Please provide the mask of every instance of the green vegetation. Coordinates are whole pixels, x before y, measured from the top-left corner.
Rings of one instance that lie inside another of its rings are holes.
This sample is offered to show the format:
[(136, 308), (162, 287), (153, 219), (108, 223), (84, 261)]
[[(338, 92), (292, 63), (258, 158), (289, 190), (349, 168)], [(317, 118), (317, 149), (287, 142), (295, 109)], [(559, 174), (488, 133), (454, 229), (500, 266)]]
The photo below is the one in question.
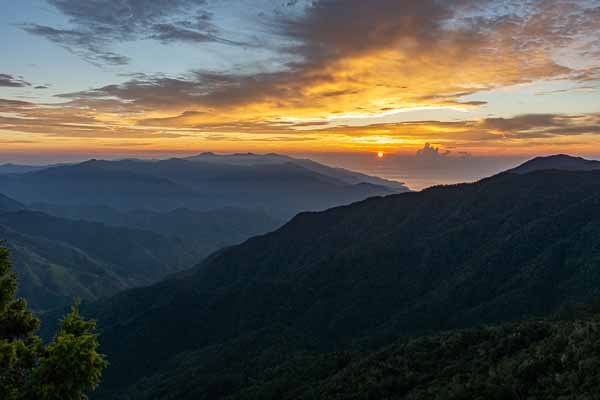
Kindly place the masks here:
[(0, 398), (4, 400), (78, 400), (86, 398), (85, 393), (98, 385), (102, 371), (107, 364), (103, 356), (96, 351), (99, 345), (95, 331), (95, 322), (82, 319), (78, 313), (78, 307), (74, 306), (69, 314), (62, 320), (60, 329), (52, 341), (45, 346), (35, 334), (40, 322), (28, 311), (25, 301), (15, 299), (16, 287), (16, 276), (11, 270), (7, 250), (0, 247)]
[[(18, 294), (28, 300), (30, 307), (37, 311), (68, 305), (77, 297), (87, 301), (93, 301), (129, 288), (151, 284), (168, 275), (191, 267), (213, 252), (223, 247), (239, 243), (251, 236), (269, 231), (280, 224), (263, 213), (244, 210), (225, 209), (208, 212), (198, 212), (180, 209), (169, 213), (138, 212), (134, 213), (122, 213), (106, 208), (92, 208), (84, 211), (73, 207), (73, 215), (57, 217), (23, 208), (17, 211), (3, 211), (0, 204), (0, 236), (11, 250), (13, 264), (20, 281)], [(108, 217), (102, 223), (85, 221), (101, 215)]]
[[(600, 171), (542, 171), (520, 174), (506, 173), (472, 184), (437, 187), (420, 192), (372, 199), (322, 212), (302, 213), (278, 230), (215, 253), (191, 270), (176, 274), (152, 286), (130, 290), (81, 307), (81, 314), (98, 320), (103, 351), (112, 361), (94, 398), (135, 400), (358, 399), (593, 399), (600, 386), (596, 374), (600, 352), (600, 322), (591, 313), (565, 308), (565, 304), (585, 304), (600, 296)], [(90, 251), (118, 258), (105, 243), (97, 249), (89, 239)], [(28, 225), (29, 233), (62, 232)], [(539, 319), (563, 308), (558, 319)], [(57, 311), (44, 314), (47, 321), (57, 321)], [(53, 269), (56, 278), (64, 281), (67, 275)], [(190, 213), (180, 218), (194, 225)]]
[[(112, 399), (132, 386), (144, 388), (145, 379), (158, 376), (163, 388), (185, 387), (189, 393), (207, 393), (215, 387), (245, 387), (246, 370), (253, 374), (277, 367), (294, 353), (370, 352), (395, 339), (551, 314), (565, 303), (586, 302), (599, 296), (600, 276), (600, 172), (541, 171), (528, 174), (504, 174), (472, 184), (433, 188), (422, 192), (376, 198), (323, 212), (301, 214), (278, 230), (214, 254), (196, 268), (152, 286), (124, 292), (84, 308), (85, 314), (96, 318), (102, 330), (102, 350), (112, 359), (100, 391)], [(172, 371), (195, 371), (184, 385)], [(263, 341), (252, 340), (270, 331)], [(273, 354), (285, 354), (284, 360), (273, 358)]]
[(228, 350), (222, 347), (181, 356), (162, 373), (143, 380), (128, 392), (129, 398), (142, 400), (159, 399), (196, 400), (200, 399), (263, 400), (267, 399), (292, 400), (336, 399), (353, 400), (405, 399), (418, 400), (467, 400), (476, 399), (507, 400), (530, 399), (594, 399), (600, 389), (600, 321), (596, 317), (579, 320), (536, 320), (463, 330), (456, 330), (434, 335), (401, 339), (379, 350), (366, 354), (345, 352), (323, 353), (315, 352), (277, 353), (284, 348), (271, 347), (252, 353), (245, 352), (245, 364), (238, 363), (233, 355), (243, 352), (242, 344), (247, 345), (252, 341), (242, 341)]
[(68, 305), (77, 297), (90, 301), (113, 294), (124, 289), (153, 283), (169, 274), (191, 267), (203, 254), (177, 240), (144, 230), (108, 226), (103, 224), (59, 218), (28, 210), (0, 213), (0, 236), (11, 251), (11, 260), (20, 282), (18, 295), (27, 299), (32, 309), (37, 311)]
[(198, 256), (196, 263), (209, 254), (224, 247), (240, 243), (251, 237), (271, 231), (280, 226), (284, 222), (270, 216), (263, 211), (229, 207), (206, 211), (198, 211), (189, 209), (179, 208), (169, 212), (157, 212), (146, 210), (120, 211), (106, 206), (85, 207), (52, 205), (42, 203), (32, 205), (33, 208), (58, 217), (74, 220), (82, 220), (98, 222), (117, 227), (125, 227), (153, 232), (178, 241), (184, 244), (187, 249), (194, 249)]

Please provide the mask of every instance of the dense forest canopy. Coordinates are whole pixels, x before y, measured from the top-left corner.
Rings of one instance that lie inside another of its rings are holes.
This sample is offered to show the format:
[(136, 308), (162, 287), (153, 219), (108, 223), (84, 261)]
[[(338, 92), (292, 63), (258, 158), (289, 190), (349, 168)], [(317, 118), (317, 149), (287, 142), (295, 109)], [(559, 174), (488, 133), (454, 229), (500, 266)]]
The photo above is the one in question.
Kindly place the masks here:
[(78, 305), (74, 306), (69, 314), (62, 319), (59, 330), (49, 343), (44, 344), (36, 334), (40, 321), (28, 310), (25, 300), (15, 298), (17, 282), (16, 275), (12, 272), (7, 250), (0, 246), (0, 398), (7, 400), (82, 400), (87, 398), (85, 394), (99, 384), (102, 371), (107, 365), (105, 357), (96, 351), (99, 345), (95, 328), (95, 322), (81, 318), (78, 313)]

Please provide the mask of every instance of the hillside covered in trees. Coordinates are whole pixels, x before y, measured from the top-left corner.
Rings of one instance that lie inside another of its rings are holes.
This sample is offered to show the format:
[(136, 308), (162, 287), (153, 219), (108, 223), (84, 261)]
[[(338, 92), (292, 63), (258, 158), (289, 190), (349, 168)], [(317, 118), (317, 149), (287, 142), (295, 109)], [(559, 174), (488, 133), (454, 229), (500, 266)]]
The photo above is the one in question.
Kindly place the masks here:
[(184, 209), (178, 209), (168, 213), (162, 213), (140, 210), (125, 213), (106, 207), (76, 208), (63, 208), (48, 205), (35, 207), (45, 212), (32, 209), (12, 199), (0, 195), (0, 237), (11, 250), (11, 258), (20, 281), (18, 294), (28, 300), (30, 307), (38, 311), (68, 305), (77, 297), (89, 301), (97, 300), (129, 288), (152, 284), (171, 274), (190, 268), (200, 260), (220, 248), (239, 243), (251, 236), (275, 229), (281, 223), (263, 212), (230, 208), (203, 212)]
[(430, 400), (488, 399), (495, 400), (540, 399), (592, 399), (591, 395), (600, 391), (600, 348), (600, 323), (596, 316), (573, 320), (551, 319), (499, 324), (480, 328), (449, 331), (434, 335), (400, 339), (375, 351), (343, 351), (323, 353), (314, 351), (305, 351), (289, 354), (282, 360), (276, 356), (277, 347), (265, 349), (249, 361), (236, 373), (231, 371), (231, 355), (226, 352), (218, 359), (216, 349), (181, 356), (174, 367), (141, 382), (130, 390), (128, 395), (135, 399), (177, 399), (182, 400), (224, 398), (231, 400), (257, 400), (270, 399), (293, 400), (335, 399), (360, 400), (393, 399)]
[(100, 381), (103, 370), (107, 364), (105, 357), (97, 352), (98, 344), (95, 321), (80, 318), (77, 304), (73, 306), (70, 313), (60, 320), (59, 329), (47, 343), (43, 343), (37, 333), (40, 322), (28, 309), (26, 301), (16, 298), (17, 278), (11, 267), (8, 250), (0, 245), (0, 398), (4, 400), (82, 400), (87, 398), (86, 394), (94, 390)]
[(98, 319), (102, 332), (102, 348), (112, 360), (100, 392), (108, 399), (143, 386), (148, 378), (167, 388), (180, 378), (169, 371), (194, 371), (205, 366), (207, 375), (193, 374), (187, 387), (189, 393), (212, 393), (213, 387), (230, 387), (230, 380), (254, 379), (244, 371), (264, 371), (276, 367), (300, 351), (327, 354), (332, 351), (369, 352), (400, 337), (408, 337), (552, 313), (564, 304), (590, 301), (598, 296), (600, 247), (600, 171), (574, 171), (544, 170), (523, 174), (504, 173), (476, 183), (432, 188), (424, 191), (376, 198), (322, 212), (301, 214), (275, 232), (259, 236), (215, 254), (191, 270), (147, 288), (126, 291), (111, 298), (85, 307), (85, 314)]

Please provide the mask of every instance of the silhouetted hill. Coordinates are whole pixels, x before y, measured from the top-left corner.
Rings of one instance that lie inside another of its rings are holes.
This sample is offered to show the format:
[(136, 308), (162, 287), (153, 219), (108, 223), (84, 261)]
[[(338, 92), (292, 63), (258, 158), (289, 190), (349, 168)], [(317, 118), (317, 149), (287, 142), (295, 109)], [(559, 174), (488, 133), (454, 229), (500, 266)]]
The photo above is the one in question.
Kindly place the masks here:
[(121, 208), (141, 207), (168, 208), (190, 199), (194, 196), (191, 190), (168, 180), (159, 178), (151, 175), (124, 170), (117, 170), (102, 167), (101, 163), (93, 160), (81, 164), (53, 167), (39, 171), (16, 175), (0, 176), (0, 180), (4, 193), (25, 203), (44, 202), (71, 206), (84, 205), (109, 205)]
[[(600, 244), (600, 171), (578, 172), (553, 170), (522, 174), (505, 173), (476, 183), (433, 188), (420, 192), (376, 198), (322, 212), (301, 214), (278, 230), (214, 254), (193, 270), (147, 288), (126, 291), (95, 305), (86, 311), (100, 319), (103, 348), (111, 360), (103, 388), (109, 395), (152, 373), (167, 374), (165, 361), (179, 355), (186, 361), (186, 352), (217, 352), (215, 365), (223, 365), (224, 370), (212, 369), (214, 377), (244, 377), (248, 369), (256, 368), (251, 361), (263, 349), (277, 349), (272, 341), (284, 341), (290, 353), (299, 349), (328, 350), (375, 345), (393, 337), (547, 314), (566, 302), (590, 300), (599, 294), (600, 272), (597, 267)], [(199, 378), (190, 393), (204, 393), (212, 383)], [(227, 356), (235, 367), (224, 367)]]
[(171, 211), (178, 208), (205, 210), (227, 207), (262, 209), (279, 218), (288, 218), (300, 211), (319, 210), (364, 199), (369, 197), (407, 191), (405, 187), (397, 183), (344, 170), (338, 170), (307, 161), (290, 161), (273, 164), (263, 163), (249, 164), (222, 163), (172, 158), (167, 160), (125, 160), (113, 161), (91, 160), (80, 164), (59, 166), (37, 171), (15, 175), (0, 175), (0, 184), (6, 194), (28, 204), (41, 202), (65, 206), (107, 206), (127, 211), (142, 208), (157, 211)]
[(527, 173), (535, 171), (548, 170), (582, 171), (596, 170), (600, 169), (600, 161), (590, 160), (582, 158), (561, 154), (544, 157), (538, 157), (528, 161), (517, 167), (508, 171), (514, 173)]
[(341, 168), (336, 168), (327, 166), (308, 159), (301, 159), (275, 153), (263, 154), (255, 154), (251, 153), (219, 155), (212, 153), (203, 153), (196, 156), (186, 158), (186, 160), (207, 162), (219, 164), (225, 164), (245, 166), (260, 165), (272, 165), (292, 163), (327, 176), (335, 178), (349, 184), (370, 183), (375, 185), (387, 187), (402, 192), (407, 191), (407, 187), (402, 184), (402, 183), (360, 173)]

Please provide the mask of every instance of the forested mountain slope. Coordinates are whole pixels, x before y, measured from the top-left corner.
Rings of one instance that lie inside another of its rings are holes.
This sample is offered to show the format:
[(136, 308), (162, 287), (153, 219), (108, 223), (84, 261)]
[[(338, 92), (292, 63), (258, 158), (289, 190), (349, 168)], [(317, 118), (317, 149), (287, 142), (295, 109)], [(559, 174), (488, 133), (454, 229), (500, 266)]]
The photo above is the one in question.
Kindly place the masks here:
[(41, 310), (69, 304), (77, 297), (90, 301), (114, 294), (128, 288), (152, 284), (167, 275), (189, 267), (196, 260), (207, 254), (186, 245), (180, 240), (145, 230), (109, 226), (104, 224), (58, 218), (40, 212), (23, 209), (18, 211), (0, 213), (0, 237), (11, 250), (11, 256), (19, 281), (19, 295), (27, 299), (32, 309)]
[[(381, 343), (390, 337), (414, 334), (545, 314), (565, 303), (592, 299), (600, 294), (600, 171), (578, 172), (553, 170), (521, 174), (504, 173), (477, 183), (432, 188), (424, 191), (377, 198), (323, 212), (301, 214), (280, 229), (215, 254), (191, 271), (150, 287), (125, 292), (87, 309), (97, 318), (103, 331), (102, 342), (111, 360), (103, 390), (118, 391), (142, 377), (160, 371), (166, 360), (183, 352), (198, 351), (220, 345), (224, 355), (240, 340), (247, 340), (263, 330), (275, 330), (274, 338), (291, 337), (289, 349), (308, 348), (323, 350)], [(244, 354), (253, 352), (251, 344), (242, 353), (232, 352), (244, 364)], [(258, 348), (270, 348), (264, 342)], [(200, 392), (204, 383), (198, 382)]]
[(247, 341), (225, 350), (221, 347), (208, 348), (203, 351), (183, 354), (159, 373), (130, 388), (127, 394), (129, 398), (142, 400), (159, 399), (196, 400), (222, 398), (233, 400), (298, 400), (331, 399), (363, 400), (378, 399), (408, 400), (453, 399), (486, 399), (509, 400), (527, 398), (552, 399), (589, 399), (600, 390), (600, 353), (597, 344), (600, 339), (600, 325), (598, 317), (573, 320), (534, 320), (452, 331), (412, 338), (401, 338), (375, 351), (345, 351), (329, 352), (305, 351), (290, 352), (289, 348), (280, 343), (258, 352), (242, 366), (237, 365), (237, 371), (231, 368), (237, 360), (231, 356), (231, 348), (243, 353), (242, 345), (257, 344)]

